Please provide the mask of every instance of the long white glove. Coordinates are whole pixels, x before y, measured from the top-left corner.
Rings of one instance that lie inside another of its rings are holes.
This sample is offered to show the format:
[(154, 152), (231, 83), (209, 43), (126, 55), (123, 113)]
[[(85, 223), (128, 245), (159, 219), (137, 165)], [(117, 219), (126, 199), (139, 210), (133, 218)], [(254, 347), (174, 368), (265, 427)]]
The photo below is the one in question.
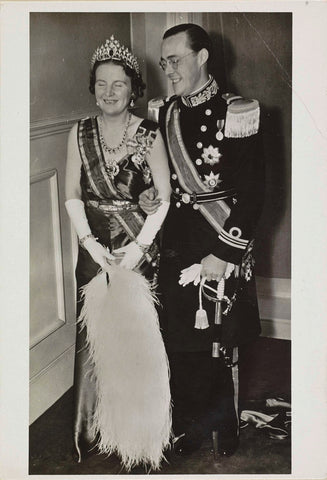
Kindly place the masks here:
[(125, 253), (120, 265), (121, 266), (127, 269), (133, 269), (138, 263), (142, 257), (145, 249), (151, 245), (157, 233), (161, 227), (167, 214), (170, 204), (167, 200), (162, 202), (157, 211), (153, 215), (148, 215), (142, 228), (135, 241), (130, 242), (129, 244), (123, 247), (117, 249), (112, 253)]
[(157, 233), (160, 229), (164, 221), (170, 206), (170, 202), (163, 200), (157, 211), (151, 215), (148, 215), (142, 228), (137, 237), (137, 240), (140, 244), (149, 246), (151, 245)]
[(102, 267), (104, 267), (106, 263), (106, 259), (112, 260), (114, 258), (105, 247), (98, 242), (92, 234), (85, 212), (84, 202), (78, 199), (70, 199), (65, 202), (65, 206), (72, 223), (77, 234), (80, 240), (82, 240), (83, 246), (89, 253), (95, 262), (99, 264)]

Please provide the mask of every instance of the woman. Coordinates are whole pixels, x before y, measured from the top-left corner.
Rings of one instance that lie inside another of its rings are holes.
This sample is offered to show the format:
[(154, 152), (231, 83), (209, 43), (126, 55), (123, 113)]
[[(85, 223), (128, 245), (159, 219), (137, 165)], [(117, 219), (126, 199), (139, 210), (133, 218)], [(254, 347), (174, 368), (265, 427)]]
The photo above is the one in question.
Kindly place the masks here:
[[(108, 263), (120, 262), (120, 267), (141, 273), (151, 282), (155, 282), (158, 259), (158, 249), (155, 238), (163, 222), (169, 207), (170, 187), (168, 163), (163, 141), (156, 123), (138, 117), (129, 110), (143, 93), (145, 86), (142, 80), (137, 59), (112, 36), (104, 44), (97, 48), (92, 57), (89, 90), (95, 95), (96, 103), (101, 112), (98, 116), (83, 119), (74, 125), (69, 135), (68, 144), (66, 180), (66, 208), (79, 239), (79, 251), (76, 273), (78, 294), (77, 317), (81, 314), (84, 298), (80, 290), (96, 276), (99, 270), (108, 270)], [(74, 441), (79, 462), (83, 445), (88, 450), (96, 443), (104, 453), (118, 452), (128, 469), (139, 461), (129, 453), (132, 447), (127, 447), (127, 457), (123, 458), (119, 447), (107, 445), (102, 436), (101, 427), (95, 428), (93, 424), (97, 406), (97, 365), (89, 350), (88, 331), (79, 324), (77, 330), (74, 386), (75, 396)], [(146, 218), (138, 205), (138, 195), (153, 183), (162, 202), (158, 212)], [(121, 382), (120, 373), (123, 368), (117, 371), (117, 382)], [(105, 408), (111, 408), (111, 400), (105, 403)], [(154, 467), (158, 467), (159, 461), (150, 461)], [(116, 346), (112, 345), (107, 347), (110, 353)], [(146, 452), (141, 461), (145, 464), (147, 457)]]

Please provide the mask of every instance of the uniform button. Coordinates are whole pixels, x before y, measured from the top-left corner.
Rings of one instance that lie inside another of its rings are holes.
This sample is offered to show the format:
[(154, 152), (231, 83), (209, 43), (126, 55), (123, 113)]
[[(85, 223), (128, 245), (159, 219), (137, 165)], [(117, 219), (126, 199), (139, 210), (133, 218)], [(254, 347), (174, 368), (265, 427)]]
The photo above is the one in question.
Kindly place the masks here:
[(200, 142), (198, 142), (196, 146), (197, 146), (198, 149), (201, 149), (203, 146), (204, 145)]
[(206, 132), (207, 130), (207, 126), (206, 125), (202, 125), (200, 128), (202, 132)]
[(181, 203), (180, 202), (176, 202), (176, 207), (179, 208), (181, 207)]
[(209, 116), (213, 113), (212, 112), (210, 109), (207, 109), (205, 112), (206, 115)]
[(187, 193), (183, 193), (182, 198), (183, 203), (187, 204), (190, 203), (191, 198), (189, 194)]
[(177, 187), (175, 190), (176, 193), (179, 193), (180, 191), (181, 190)]
[(231, 229), (230, 227), (229, 234), (232, 236), (236, 238), (241, 238), (242, 232), (240, 228), (238, 227), (232, 227)]
[(194, 205), (193, 203), (193, 208), (194, 210), (198, 210), (199, 208), (199, 206), (196, 202)]
[(198, 160), (197, 158), (195, 162), (198, 166), (202, 165), (203, 162), (202, 161), (199, 157)]
[(176, 180), (177, 178), (177, 174), (173, 173), (171, 176), (173, 180)]

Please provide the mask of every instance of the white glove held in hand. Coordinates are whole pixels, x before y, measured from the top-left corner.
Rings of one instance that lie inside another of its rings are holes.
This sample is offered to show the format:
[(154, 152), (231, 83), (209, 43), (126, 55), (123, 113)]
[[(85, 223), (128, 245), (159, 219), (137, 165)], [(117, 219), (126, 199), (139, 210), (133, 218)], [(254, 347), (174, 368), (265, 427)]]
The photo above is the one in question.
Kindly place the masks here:
[(143, 256), (143, 252), (139, 246), (133, 241), (123, 247), (117, 248), (119, 249), (114, 250), (114, 253), (125, 253), (125, 254), (122, 260), (119, 264), (119, 266), (128, 269), (134, 269), (142, 257)]
[[(65, 202), (66, 209), (79, 239), (92, 234), (85, 212), (84, 202), (79, 199), (70, 199)], [(92, 237), (85, 239), (83, 246), (89, 253), (95, 262), (99, 264), (102, 268), (105, 264), (107, 259), (114, 259), (114, 258), (105, 247), (104, 247)]]
[[(202, 264), (193, 264), (193, 265), (189, 267), (182, 270), (181, 271), (179, 283), (180, 285), (185, 286), (190, 283), (192, 282), (196, 286), (200, 283), (201, 279)], [(228, 263), (224, 277), (225, 279), (229, 278), (231, 274), (235, 268), (235, 264)]]
[(152, 214), (147, 216), (144, 224), (140, 232), (137, 237), (138, 242), (143, 245), (151, 245), (157, 233), (160, 229), (163, 222), (167, 214), (170, 204), (168, 201), (163, 200), (161, 204), (156, 212)]
[(202, 266), (201, 264), (193, 264), (193, 265), (189, 267), (182, 270), (181, 269), (181, 273), (179, 283), (180, 285), (185, 286), (190, 283), (193, 282), (196, 287), (199, 283), (200, 283)]

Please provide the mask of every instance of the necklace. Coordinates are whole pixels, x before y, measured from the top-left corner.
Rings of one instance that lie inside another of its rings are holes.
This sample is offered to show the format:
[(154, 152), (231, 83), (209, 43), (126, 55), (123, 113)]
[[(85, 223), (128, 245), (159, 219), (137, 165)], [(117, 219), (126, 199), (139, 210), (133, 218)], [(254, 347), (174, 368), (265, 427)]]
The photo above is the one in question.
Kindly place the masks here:
[(99, 134), (100, 142), (102, 147), (106, 152), (110, 154), (114, 154), (118, 152), (123, 146), (126, 142), (127, 135), (127, 131), (131, 121), (132, 114), (130, 113), (129, 112), (127, 123), (126, 123), (121, 142), (117, 146), (113, 147), (109, 147), (104, 140), (102, 128), (103, 127), (102, 122), (102, 117), (99, 117), (100, 122), (99, 123)]
[[(99, 133), (100, 143), (103, 150), (105, 154), (105, 152), (112, 155), (116, 154), (123, 146), (126, 142), (127, 136), (127, 131), (131, 121), (132, 115), (133, 114), (129, 113), (128, 119), (124, 130), (122, 140), (119, 145), (113, 147), (109, 147), (106, 143), (103, 136), (102, 131), (102, 117), (99, 117)], [(110, 178), (114, 178), (119, 172), (119, 167), (117, 161), (114, 159), (106, 158), (106, 155), (104, 155), (105, 167), (106, 171)]]

